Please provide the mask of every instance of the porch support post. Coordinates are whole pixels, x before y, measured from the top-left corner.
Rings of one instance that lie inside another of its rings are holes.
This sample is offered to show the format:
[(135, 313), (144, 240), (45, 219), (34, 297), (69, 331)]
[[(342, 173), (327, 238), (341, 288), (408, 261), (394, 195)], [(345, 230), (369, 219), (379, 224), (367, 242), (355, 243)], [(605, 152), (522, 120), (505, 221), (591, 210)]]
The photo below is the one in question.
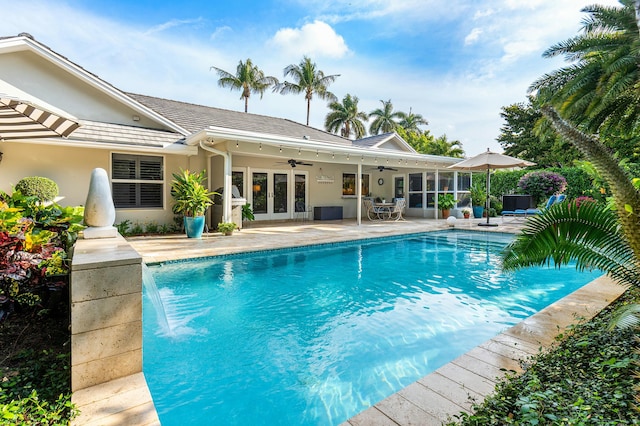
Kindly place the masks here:
[[(224, 171), (223, 194), (223, 222), (232, 222), (232, 164), (232, 155), (229, 151), (224, 157)], [(216, 226), (218, 224), (213, 224)]]
[(357, 225), (360, 226), (361, 224), (362, 197), (362, 164), (358, 161), (357, 170), (357, 176), (356, 183), (357, 181), (356, 194), (357, 204), (356, 209), (356, 213)]

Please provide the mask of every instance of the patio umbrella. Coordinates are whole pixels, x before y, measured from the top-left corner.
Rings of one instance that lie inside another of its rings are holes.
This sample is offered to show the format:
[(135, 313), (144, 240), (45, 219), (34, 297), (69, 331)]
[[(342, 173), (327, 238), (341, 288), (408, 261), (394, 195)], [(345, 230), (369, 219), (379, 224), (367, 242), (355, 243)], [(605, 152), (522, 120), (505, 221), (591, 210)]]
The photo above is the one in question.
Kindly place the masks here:
[(54, 107), (37, 98), (22, 91), (4, 81), (0, 80), (0, 140), (30, 139), (52, 137), (66, 137), (79, 127), (78, 120), (65, 112)]
[(486, 180), (487, 194), (486, 199), (487, 219), (486, 223), (479, 223), (479, 225), (486, 226), (497, 226), (497, 224), (490, 224), (488, 211), (490, 206), (490, 173), (492, 169), (496, 169), (520, 167), (525, 167), (535, 165), (535, 163), (498, 153), (494, 153), (487, 149), (487, 151), (447, 167), (453, 169), (475, 171), (486, 171), (487, 175)]

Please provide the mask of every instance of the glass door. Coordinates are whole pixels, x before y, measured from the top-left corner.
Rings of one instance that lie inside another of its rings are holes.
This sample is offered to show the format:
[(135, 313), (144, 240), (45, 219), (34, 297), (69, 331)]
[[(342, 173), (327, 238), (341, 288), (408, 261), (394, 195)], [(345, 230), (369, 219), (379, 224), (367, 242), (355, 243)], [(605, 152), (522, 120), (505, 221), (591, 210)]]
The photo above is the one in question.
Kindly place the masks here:
[(251, 172), (251, 193), (252, 197), (251, 202), (255, 219), (260, 220), (291, 219), (290, 207), (291, 203), (290, 186), (290, 180), (291, 172), (274, 171), (264, 170), (256, 171)]

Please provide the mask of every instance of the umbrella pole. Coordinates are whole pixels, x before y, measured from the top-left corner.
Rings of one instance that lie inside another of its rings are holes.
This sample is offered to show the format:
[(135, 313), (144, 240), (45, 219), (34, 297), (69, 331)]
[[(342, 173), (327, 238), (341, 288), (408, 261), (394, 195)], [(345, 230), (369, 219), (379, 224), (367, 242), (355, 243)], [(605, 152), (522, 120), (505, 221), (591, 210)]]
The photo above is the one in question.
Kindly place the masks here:
[(490, 205), (490, 167), (491, 166), (487, 165), (486, 189), (486, 201), (485, 203), (486, 215), (487, 218), (486, 223), (481, 222), (477, 224), (480, 226), (498, 226), (498, 224), (496, 223), (490, 223), (490, 217), (489, 213)]

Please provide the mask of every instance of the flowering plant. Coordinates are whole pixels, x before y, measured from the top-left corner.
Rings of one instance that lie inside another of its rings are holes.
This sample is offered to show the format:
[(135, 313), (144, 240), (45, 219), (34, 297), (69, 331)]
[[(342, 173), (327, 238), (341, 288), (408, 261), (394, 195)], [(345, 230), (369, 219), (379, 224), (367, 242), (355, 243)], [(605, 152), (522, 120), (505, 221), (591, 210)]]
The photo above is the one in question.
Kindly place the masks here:
[(561, 175), (552, 172), (538, 171), (528, 173), (521, 177), (517, 185), (519, 192), (524, 194), (528, 194), (532, 196), (537, 205), (542, 199), (556, 193), (561, 193), (566, 189), (567, 183), (566, 179)]

